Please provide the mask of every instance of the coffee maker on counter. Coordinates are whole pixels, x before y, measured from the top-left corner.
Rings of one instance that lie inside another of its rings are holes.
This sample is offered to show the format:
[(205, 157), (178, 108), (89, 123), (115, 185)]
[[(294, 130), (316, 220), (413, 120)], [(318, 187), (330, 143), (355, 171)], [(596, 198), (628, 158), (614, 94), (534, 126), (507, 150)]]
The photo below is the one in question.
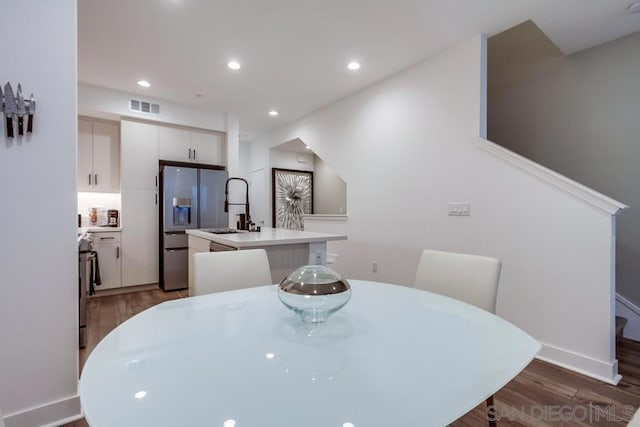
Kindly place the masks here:
[(109, 209), (107, 212), (107, 222), (106, 226), (111, 227), (119, 227), (119, 211), (114, 209)]

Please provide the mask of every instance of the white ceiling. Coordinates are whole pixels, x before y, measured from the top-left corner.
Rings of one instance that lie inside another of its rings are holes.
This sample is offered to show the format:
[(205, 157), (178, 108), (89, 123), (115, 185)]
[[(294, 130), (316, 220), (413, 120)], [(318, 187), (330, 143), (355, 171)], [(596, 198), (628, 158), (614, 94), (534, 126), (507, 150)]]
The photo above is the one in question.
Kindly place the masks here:
[[(494, 34), (531, 18), (564, 53), (572, 53), (640, 30), (640, 15), (630, 15), (626, 10), (633, 0), (274, 0), (79, 0), (78, 5), (79, 27), (79, 81), (193, 106), (212, 111), (228, 111), (239, 115), (241, 132), (251, 139), (257, 134), (291, 122), (476, 34)], [(356, 72), (347, 71), (346, 64), (352, 59), (360, 60), (362, 68)], [(241, 62), (242, 70), (233, 72), (225, 65), (232, 58)], [(146, 78), (153, 86), (142, 90), (135, 82)], [(270, 109), (277, 109), (281, 114), (274, 119), (267, 114)]]

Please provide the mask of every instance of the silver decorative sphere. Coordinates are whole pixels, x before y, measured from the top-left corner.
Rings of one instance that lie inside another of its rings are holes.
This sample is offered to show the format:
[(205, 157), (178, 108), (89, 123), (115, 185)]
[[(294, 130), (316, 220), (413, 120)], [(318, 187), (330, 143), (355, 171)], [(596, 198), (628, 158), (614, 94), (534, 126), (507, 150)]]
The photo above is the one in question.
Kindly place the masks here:
[(297, 269), (282, 280), (279, 286), (278, 295), (282, 303), (298, 315), (306, 322), (323, 322), (332, 314), (344, 306), (349, 300), (351, 296), (351, 288), (347, 280), (340, 274), (322, 265), (307, 265)]

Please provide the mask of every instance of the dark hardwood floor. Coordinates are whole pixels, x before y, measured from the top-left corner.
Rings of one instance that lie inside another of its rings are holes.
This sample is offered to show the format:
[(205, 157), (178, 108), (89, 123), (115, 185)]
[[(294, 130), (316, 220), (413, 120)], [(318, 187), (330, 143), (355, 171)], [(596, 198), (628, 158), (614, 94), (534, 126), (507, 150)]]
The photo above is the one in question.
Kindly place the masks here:
[[(622, 339), (617, 350), (619, 371), (623, 378), (618, 386), (613, 386), (536, 359), (521, 373), (495, 395), (495, 413), (499, 426), (533, 426), (537, 427), (556, 426), (625, 426), (640, 404), (640, 342)], [(80, 352), (81, 368), (94, 346), (115, 327), (137, 313), (161, 302), (187, 296), (186, 290), (167, 293), (157, 290), (96, 298), (88, 300), (88, 346)], [(470, 427), (487, 426), (485, 404), (479, 406), (451, 425), (455, 427)], [(79, 420), (64, 427), (87, 427), (85, 420)], [(428, 427), (430, 423), (426, 420), (420, 427)]]

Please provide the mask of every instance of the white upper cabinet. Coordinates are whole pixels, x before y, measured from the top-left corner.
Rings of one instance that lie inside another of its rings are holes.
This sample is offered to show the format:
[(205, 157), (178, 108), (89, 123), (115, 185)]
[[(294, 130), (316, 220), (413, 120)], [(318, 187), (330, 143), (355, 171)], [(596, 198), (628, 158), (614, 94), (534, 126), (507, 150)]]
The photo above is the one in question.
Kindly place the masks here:
[(97, 192), (118, 192), (120, 188), (120, 151), (119, 128), (117, 123), (85, 118), (78, 118), (78, 166), (77, 183), (78, 191)]
[(193, 155), (197, 163), (217, 165), (226, 165), (223, 154), (223, 140), (222, 136), (218, 134), (193, 131), (191, 134), (191, 144), (194, 151)]
[(121, 159), (121, 188), (157, 190), (158, 185), (158, 126), (137, 122), (122, 120), (121, 125), (122, 153)]
[(159, 159), (164, 160), (205, 164), (220, 165), (225, 165), (223, 153), (223, 138), (219, 135), (214, 133), (197, 131), (191, 131), (177, 128), (163, 127), (159, 127), (158, 137)]
[(92, 191), (91, 186), (93, 179), (93, 146), (92, 122), (84, 119), (78, 119), (78, 139), (77, 156), (78, 160), (77, 173), (77, 183), (78, 191)]
[(191, 132), (177, 128), (163, 127), (159, 127), (158, 137), (159, 159), (187, 162), (193, 161), (193, 149), (191, 146)]

